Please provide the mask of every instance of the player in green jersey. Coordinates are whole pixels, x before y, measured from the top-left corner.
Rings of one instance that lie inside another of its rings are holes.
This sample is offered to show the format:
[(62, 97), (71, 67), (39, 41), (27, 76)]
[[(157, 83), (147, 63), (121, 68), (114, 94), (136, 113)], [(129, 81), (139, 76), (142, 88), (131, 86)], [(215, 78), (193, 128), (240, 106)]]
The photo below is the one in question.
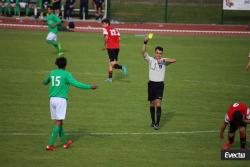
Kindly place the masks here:
[(61, 19), (54, 14), (51, 6), (48, 6), (47, 9), (48, 14), (47, 19), (48, 26), (49, 32), (46, 39), (47, 39), (47, 43), (51, 44), (52, 45), (57, 48), (58, 56), (62, 56), (64, 53), (62, 52), (62, 48), (60, 43), (58, 42), (57, 41), (58, 25), (62, 24), (61, 23)]
[(66, 113), (67, 103), (69, 88), (70, 85), (82, 89), (95, 89), (98, 87), (95, 85), (90, 85), (79, 82), (73, 78), (73, 77), (70, 72), (66, 71), (65, 69), (67, 64), (67, 60), (63, 57), (58, 57), (60, 58), (57, 58), (55, 63), (58, 67), (58, 69), (56, 69), (50, 72), (46, 79), (44, 80), (44, 84), (47, 85), (49, 84), (50, 109), (51, 115), (51, 119), (55, 121), (55, 123), (53, 127), (52, 133), (50, 137), (48, 145), (46, 146), (46, 150), (53, 151), (56, 149), (54, 145), (56, 139), (58, 135), (59, 135), (63, 144), (64, 148), (68, 148), (73, 142), (72, 140), (67, 140), (65, 137), (63, 127), (63, 120), (65, 119)]

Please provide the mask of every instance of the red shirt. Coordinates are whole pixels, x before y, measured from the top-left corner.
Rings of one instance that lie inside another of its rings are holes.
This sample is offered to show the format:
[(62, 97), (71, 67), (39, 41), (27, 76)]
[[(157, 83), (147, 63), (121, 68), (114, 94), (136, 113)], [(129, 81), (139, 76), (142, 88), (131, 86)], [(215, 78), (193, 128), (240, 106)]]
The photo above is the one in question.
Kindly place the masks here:
[(237, 102), (230, 106), (225, 116), (225, 122), (228, 123), (233, 120), (233, 115), (235, 111), (240, 111), (244, 117), (247, 117), (245, 118), (250, 119), (249, 116), (250, 118), (250, 112), (248, 106), (246, 104), (239, 102)]
[(109, 25), (110, 26), (108, 26), (104, 28), (103, 29), (103, 35), (108, 37), (107, 46), (108, 49), (114, 49), (119, 48), (119, 40), (120, 34), (117, 29), (114, 28)]

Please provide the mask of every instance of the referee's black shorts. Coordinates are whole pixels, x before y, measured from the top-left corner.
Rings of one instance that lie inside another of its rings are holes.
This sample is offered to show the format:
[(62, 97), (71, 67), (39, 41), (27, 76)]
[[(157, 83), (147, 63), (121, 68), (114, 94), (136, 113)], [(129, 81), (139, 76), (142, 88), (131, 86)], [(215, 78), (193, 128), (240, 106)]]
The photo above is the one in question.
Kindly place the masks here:
[(149, 81), (148, 84), (148, 101), (152, 101), (156, 99), (158, 99), (162, 100), (163, 96), (164, 88), (164, 82), (157, 82)]
[(246, 128), (247, 127), (247, 123), (243, 121), (240, 122), (238, 126), (236, 123), (235, 123), (231, 121), (229, 124), (229, 133), (234, 133), (237, 129), (241, 127), (245, 127)]
[(114, 61), (118, 61), (119, 48), (115, 48), (113, 49), (109, 49), (107, 50), (108, 52), (110, 62)]

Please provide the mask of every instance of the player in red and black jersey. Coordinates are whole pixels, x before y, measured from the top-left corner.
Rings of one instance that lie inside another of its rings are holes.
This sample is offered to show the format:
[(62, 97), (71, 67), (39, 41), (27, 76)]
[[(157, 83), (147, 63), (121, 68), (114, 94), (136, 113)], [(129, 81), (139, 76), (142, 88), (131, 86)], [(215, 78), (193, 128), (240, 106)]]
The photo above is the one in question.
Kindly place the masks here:
[(101, 23), (102, 23), (104, 39), (104, 50), (107, 50), (109, 57), (109, 63), (108, 61), (109, 68), (109, 72), (108, 79), (105, 81), (109, 82), (113, 82), (112, 81), (113, 68), (122, 70), (124, 74), (124, 76), (126, 76), (128, 75), (128, 71), (127, 66), (117, 64), (120, 45), (120, 35), (119, 31), (111, 26), (110, 23), (109, 19), (103, 19)]
[(250, 111), (247, 105), (243, 103), (239, 102), (232, 104), (229, 108), (225, 116), (225, 119), (223, 124), (221, 128), (220, 134), (220, 138), (223, 139), (224, 137), (224, 131), (228, 124), (229, 124), (228, 138), (228, 142), (225, 143), (223, 147), (224, 150), (230, 149), (233, 143), (234, 143), (235, 133), (237, 129), (239, 129), (240, 137), (241, 149), (245, 149), (246, 143), (246, 131), (247, 123), (250, 123)]

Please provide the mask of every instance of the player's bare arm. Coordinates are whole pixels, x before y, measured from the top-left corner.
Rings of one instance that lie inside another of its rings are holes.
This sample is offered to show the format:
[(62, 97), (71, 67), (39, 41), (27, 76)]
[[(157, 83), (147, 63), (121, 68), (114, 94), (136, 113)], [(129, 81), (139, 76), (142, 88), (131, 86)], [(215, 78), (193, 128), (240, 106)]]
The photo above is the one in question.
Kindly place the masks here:
[(171, 63), (175, 63), (176, 61), (176, 59), (170, 58), (163, 58), (163, 62)]
[(222, 126), (221, 127), (220, 134), (220, 138), (223, 139), (224, 137), (224, 132), (228, 124), (229, 123), (224, 122)]
[(107, 49), (108, 41), (108, 36), (106, 35), (104, 35), (104, 46), (103, 50), (106, 50)]
[(148, 38), (146, 37), (145, 37), (143, 46), (142, 47), (141, 53), (142, 53), (143, 58), (147, 57), (145, 56), (149, 54), (146, 52), (146, 46), (148, 42)]

